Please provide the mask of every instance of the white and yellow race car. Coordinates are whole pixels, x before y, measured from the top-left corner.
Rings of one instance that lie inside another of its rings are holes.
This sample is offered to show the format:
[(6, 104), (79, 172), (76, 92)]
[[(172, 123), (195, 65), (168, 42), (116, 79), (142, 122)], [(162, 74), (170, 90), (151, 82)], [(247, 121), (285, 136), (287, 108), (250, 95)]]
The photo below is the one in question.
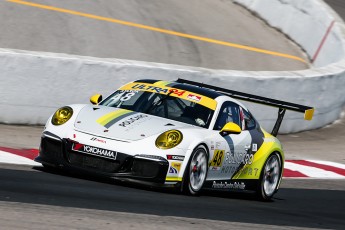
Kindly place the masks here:
[[(286, 109), (304, 113), (305, 119), (312, 120), (313, 108), (234, 91), (181, 79), (176, 81), (139, 80), (125, 85), (103, 100), (101, 95), (91, 96), (92, 105), (76, 104), (63, 107), (57, 110), (49, 119), (42, 134), (39, 155), (35, 160), (47, 167), (55, 167), (100, 175), (123, 180), (127, 180), (146, 184), (179, 188), (186, 193), (194, 195), (205, 189), (233, 191), (256, 191), (258, 197), (264, 200), (270, 199), (278, 189), (281, 181), (284, 163), (284, 155), (281, 144), (276, 137)], [(243, 104), (236, 100), (237, 99), (278, 107), (279, 111), (276, 124), (271, 134), (266, 132)]]

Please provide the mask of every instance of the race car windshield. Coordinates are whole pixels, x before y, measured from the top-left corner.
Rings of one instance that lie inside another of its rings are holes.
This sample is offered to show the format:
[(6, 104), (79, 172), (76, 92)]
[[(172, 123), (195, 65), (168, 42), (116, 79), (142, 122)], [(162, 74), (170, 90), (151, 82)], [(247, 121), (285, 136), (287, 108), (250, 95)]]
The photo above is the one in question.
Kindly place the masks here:
[(152, 92), (141, 91), (131, 90), (118, 90), (110, 96), (100, 103), (100, 105), (118, 108), (125, 109), (148, 114), (169, 119), (170, 119), (205, 128), (208, 128), (213, 115), (214, 111), (200, 104), (167, 94), (166, 95)]

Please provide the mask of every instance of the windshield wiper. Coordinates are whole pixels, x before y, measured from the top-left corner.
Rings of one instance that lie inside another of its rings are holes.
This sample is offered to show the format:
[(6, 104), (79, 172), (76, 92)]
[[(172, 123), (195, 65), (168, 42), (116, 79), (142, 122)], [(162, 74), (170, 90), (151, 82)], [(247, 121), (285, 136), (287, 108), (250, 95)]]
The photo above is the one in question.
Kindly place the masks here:
[(158, 100), (158, 101), (147, 108), (145, 112), (144, 110), (144, 113), (148, 113), (152, 111), (164, 101), (175, 91), (170, 91), (169, 93)]

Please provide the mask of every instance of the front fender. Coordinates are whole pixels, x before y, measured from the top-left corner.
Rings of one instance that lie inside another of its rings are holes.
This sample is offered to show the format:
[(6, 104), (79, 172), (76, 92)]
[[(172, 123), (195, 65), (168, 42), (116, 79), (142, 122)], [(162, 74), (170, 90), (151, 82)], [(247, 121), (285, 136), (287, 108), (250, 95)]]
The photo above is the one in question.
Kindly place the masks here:
[(85, 104), (74, 104), (70, 105), (67, 105), (73, 109), (73, 114), (71, 118), (64, 124), (57, 126), (52, 124), (52, 122), (51, 122), (53, 114), (51, 115), (46, 123), (44, 131), (48, 131), (58, 136), (62, 139), (62, 138), (66, 138), (68, 133), (69, 132), (74, 130), (74, 124), (77, 117), (80, 111), (83, 107), (88, 106)]
[(183, 130), (184, 139), (186, 136), (185, 145), (180, 147), (180, 148), (184, 148), (185, 154), (185, 156), (179, 175), (180, 178), (183, 178), (184, 174), (194, 150), (197, 146), (201, 145), (205, 146), (208, 152), (208, 161), (210, 161), (209, 159), (210, 155), (210, 151), (211, 141), (217, 139), (213, 136), (215, 135), (219, 135), (217, 131), (214, 135), (214, 132), (210, 133), (210, 130), (203, 130), (197, 129), (199, 130)]

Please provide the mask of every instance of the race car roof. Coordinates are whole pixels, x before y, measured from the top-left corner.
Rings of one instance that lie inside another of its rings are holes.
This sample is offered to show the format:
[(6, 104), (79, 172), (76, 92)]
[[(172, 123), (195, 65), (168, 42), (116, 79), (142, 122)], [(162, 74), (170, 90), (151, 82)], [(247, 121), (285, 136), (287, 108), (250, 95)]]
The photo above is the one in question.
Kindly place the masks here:
[[(174, 88), (188, 91), (192, 92), (214, 99), (220, 96), (224, 96), (225, 95), (221, 93), (207, 88), (201, 88), (201, 87), (188, 84), (181, 83), (175, 82), (166, 82), (166, 86)], [(133, 82), (141, 83), (154, 84), (158, 82), (162, 82), (161, 80), (145, 79), (141, 79)]]

